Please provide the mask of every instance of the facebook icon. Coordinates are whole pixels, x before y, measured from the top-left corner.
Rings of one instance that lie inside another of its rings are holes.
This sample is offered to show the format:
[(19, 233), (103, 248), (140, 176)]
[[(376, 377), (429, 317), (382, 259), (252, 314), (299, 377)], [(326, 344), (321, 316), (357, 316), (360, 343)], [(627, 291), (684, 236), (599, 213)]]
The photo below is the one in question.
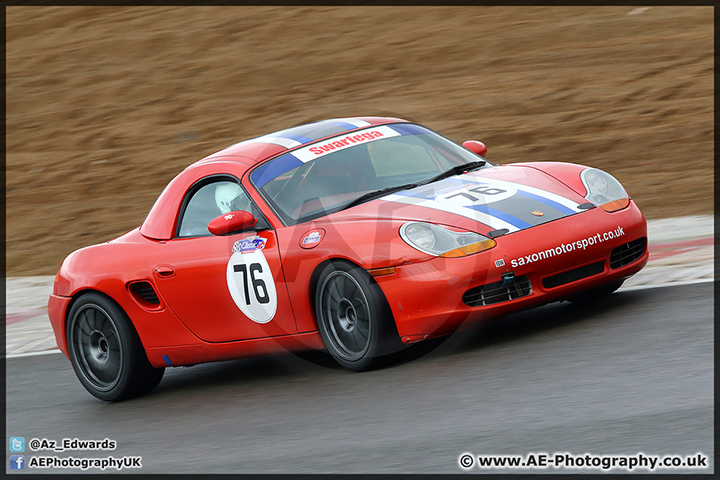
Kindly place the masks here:
[(9, 465), (11, 470), (23, 470), (25, 464), (24, 455), (11, 455), (10, 458), (10, 465)]

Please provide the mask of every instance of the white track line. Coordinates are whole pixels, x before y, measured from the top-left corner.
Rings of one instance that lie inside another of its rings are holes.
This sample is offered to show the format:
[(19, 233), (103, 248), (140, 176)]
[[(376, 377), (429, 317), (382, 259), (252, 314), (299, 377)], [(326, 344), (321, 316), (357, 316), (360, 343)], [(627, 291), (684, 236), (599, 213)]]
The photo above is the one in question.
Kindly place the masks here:
[(703, 278), (699, 279), (684, 281), (674, 282), (655, 284), (641, 285), (625, 287), (621, 287), (617, 292), (627, 291), (646, 290), (644, 289), (662, 288), (674, 286), (692, 285), (702, 283), (709, 283), (714, 282), (714, 278)]
[[(658, 284), (640, 285), (628, 287), (621, 287), (617, 292), (626, 292), (662, 288), (677, 286), (692, 285), (697, 284), (714, 282), (714, 279), (710, 278), (700, 279), (687, 281)], [(5, 355), (6, 359), (29, 357), (61, 353), (60, 349), (55, 349), (51, 350), (47, 350), (38, 352), (30, 352), (15, 354)]]
[(6, 359), (26, 357), (37, 356), (52, 354), (57, 353), (62, 353), (57, 347), (56, 349), (40, 351), (41, 352), (30, 352), (14, 354), (5, 355)]

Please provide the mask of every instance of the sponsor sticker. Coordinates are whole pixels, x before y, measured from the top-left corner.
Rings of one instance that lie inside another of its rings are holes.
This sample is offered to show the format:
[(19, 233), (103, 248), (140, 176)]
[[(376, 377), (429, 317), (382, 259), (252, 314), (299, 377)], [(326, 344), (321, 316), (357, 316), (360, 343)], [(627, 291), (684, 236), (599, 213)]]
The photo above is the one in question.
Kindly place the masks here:
[(316, 228), (306, 232), (300, 237), (299, 242), (299, 246), (304, 249), (311, 249), (315, 247), (320, 244), (324, 237), (326, 233), (325, 229), (320, 228)]
[(246, 254), (251, 253), (255, 251), (264, 249), (266, 243), (266, 239), (258, 236), (252, 236), (235, 242), (232, 248), (232, 253), (241, 253)]
[(293, 150), (292, 155), (304, 163), (334, 152), (339, 151), (357, 145), (374, 141), (379, 139), (400, 136), (400, 133), (387, 126), (378, 126), (380, 127), (369, 128), (358, 132), (354, 132), (337, 136), (294, 151)]
[(585, 250), (594, 245), (624, 236), (625, 232), (622, 226), (618, 226), (615, 230), (603, 233), (598, 233), (590, 237), (579, 240), (572, 241), (568, 243), (562, 243), (558, 246), (549, 248), (545, 250), (536, 252), (510, 260), (511, 267), (514, 268), (569, 253), (579, 250)]
[(305, 245), (317, 243), (321, 240), (321, 235), (319, 231), (315, 231), (313, 232), (312, 232), (302, 240), (302, 244)]

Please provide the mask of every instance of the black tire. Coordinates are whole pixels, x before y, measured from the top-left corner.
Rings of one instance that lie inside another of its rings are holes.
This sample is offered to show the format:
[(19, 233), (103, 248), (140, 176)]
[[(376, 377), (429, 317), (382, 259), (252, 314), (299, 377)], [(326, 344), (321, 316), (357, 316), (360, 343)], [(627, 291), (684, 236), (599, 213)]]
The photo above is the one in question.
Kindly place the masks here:
[(392, 314), (381, 290), (366, 271), (356, 265), (344, 262), (334, 262), (326, 266), (320, 274), (315, 295), (315, 312), (319, 330), (328, 351), (337, 363), (348, 369), (358, 371), (367, 370), (381, 366), (388, 359), (383, 357), (402, 348)]
[(66, 329), (68, 351), (73, 368), (79, 380), (89, 393), (101, 400), (113, 402), (127, 399), (148, 393), (158, 385), (164, 374), (164, 368), (155, 368), (150, 364), (137, 334), (125, 312), (111, 300), (99, 294), (87, 293), (76, 300), (70, 310)]
[(601, 301), (613, 293), (623, 285), (625, 279), (621, 279), (581, 292), (569, 298), (569, 301), (576, 304), (589, 304)]

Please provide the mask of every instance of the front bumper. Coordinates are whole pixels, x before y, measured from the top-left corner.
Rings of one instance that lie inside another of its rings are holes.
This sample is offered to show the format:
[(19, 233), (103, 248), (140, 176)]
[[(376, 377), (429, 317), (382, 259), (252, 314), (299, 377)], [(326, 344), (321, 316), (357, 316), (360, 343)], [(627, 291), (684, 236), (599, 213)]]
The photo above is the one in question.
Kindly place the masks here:
[(633, 201), (628, 207), (618, 212), (608, 213), (599, 208), (567, 217), (522, 231), (496, 238), (497, 245), (490, 250), (462, 258), (432, 258), (424, 262), (398, 266), (395, 274), (375, 278), (386, 297), (393, 313), (399, 334), (405, 344), (449, 333), (465, 324), (568, 298), (580, 292), (629, 277), (644, 267), (648, 259), (646, 220)]

